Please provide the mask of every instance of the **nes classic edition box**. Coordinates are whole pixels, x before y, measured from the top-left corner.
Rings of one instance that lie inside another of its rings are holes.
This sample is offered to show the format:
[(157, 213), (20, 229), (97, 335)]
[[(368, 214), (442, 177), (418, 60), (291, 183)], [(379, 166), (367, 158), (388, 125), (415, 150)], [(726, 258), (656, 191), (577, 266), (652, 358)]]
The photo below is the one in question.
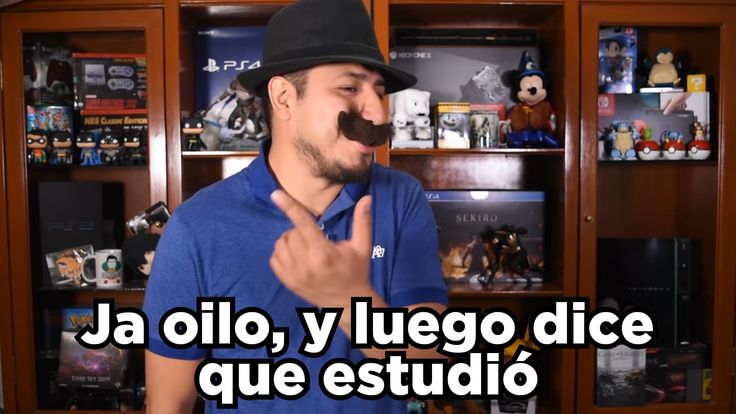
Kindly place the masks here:
[(196, 110), (202, 110), (208, 108), (214, 101), (226, 91), (230, 84), (240, 72), (256, 68), (261, 66), (262, 52), (265, 27), (254, 26), (250, 27), (219, 27), (201, 28), (195, 33), (194, 42), (194, 59), (196, 94)]
[(141, 109), (146, 108), (147, 96), (147, 75), (145, 54), (111, 54), (89, 53), (74, 53), (74, 79), (75, 109)]
[[(545, 257), (544, 237), (545, 233), (545, 193), (538, 191), (478, 191), (456, 190), (426, 190), (425, 194), (433, 211), (437, 226), (439, 245), (439, 255), (447, 284), (468, 284), (474, 286), (479, 284), (478, 275), (482, 273), (494, 256), (480, 239), (480, 234), (489, 230), (500, 231), (504, 228), (513, 228), (517, 230), (520, 243), (527, 253), (530, 267), (538, 270), (532, 278), (532, 282), (541, 282)], [(517, 276), (508, 268), (503, 266), (495, 278), (495, 283), (521, 283), (527, 281)]]

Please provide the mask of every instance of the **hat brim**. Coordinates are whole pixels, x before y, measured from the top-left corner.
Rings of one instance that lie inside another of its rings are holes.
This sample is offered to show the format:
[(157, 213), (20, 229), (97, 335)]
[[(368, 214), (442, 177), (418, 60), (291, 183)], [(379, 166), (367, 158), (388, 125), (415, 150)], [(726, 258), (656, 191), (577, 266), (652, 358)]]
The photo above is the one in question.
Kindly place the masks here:
[(412, 86), (417, 83), (417, 78), (413, 75), (390, 66), (384, 63), (368, 58), (358, 56), (340, 55), (325, 56), (287, 60), (276, 63), (269, 64), (240, 73), (237, 77), (237, 80), (250, 91), (258, 91), (272, 77), (286, 74), (322, 64), (343, 62), (358, 63), (377, 69), (384, 76), (385, 88), (386, 94), (394, 93)]

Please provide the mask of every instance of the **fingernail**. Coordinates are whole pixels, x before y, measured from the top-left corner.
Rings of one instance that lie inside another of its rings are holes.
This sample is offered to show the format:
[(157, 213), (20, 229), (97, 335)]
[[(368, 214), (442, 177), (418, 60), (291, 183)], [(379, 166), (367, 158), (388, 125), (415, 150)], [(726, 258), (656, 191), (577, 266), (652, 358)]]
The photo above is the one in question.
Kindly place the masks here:
[(278, 190), (273, 191), (270, 196), (273, 202), (277, 203), (284, 200), (284, 194), (282, 190), (276, 189)]

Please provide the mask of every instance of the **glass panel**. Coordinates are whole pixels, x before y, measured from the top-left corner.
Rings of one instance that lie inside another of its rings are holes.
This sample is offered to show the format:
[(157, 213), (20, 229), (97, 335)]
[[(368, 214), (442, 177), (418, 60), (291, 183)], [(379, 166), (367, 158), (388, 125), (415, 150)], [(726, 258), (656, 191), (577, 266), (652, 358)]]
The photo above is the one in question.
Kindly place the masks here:
[[(716, 90), (719, 82), (719, 29), (704, 27), (601, 27), (599, 33), (599, 64), (597, 205), (599, 220), (597, 227), (597, 302), (599, 307), (613, 307), (622, 311), (639, 306), (647, 309), (656, 321), (657, 337), (647, 349), (637, 350), (620, 347), (610, 350), (596, 350), (596, 405), (601, 406), (630, 406), (668, 402), (699, 402), (704, 401), (711, 370), (710, 354), (713, 340), (716, 222), (718, 190), (717, 107), (715, 98), (709, 91)], [(702, 44), (714, 45), (710, 52), (704, 53), (699, 50)]]
[(148, 137), (146, 99), (145, 33), (141, 31), (37, 33), (23, 35), (23, 56), (29, 196), (36, 369), (38, 405), (42, 409), (81, 409), (114, 410), (143, 409), (145, 387), (142, 351), (119, 350), (111, 346), (98, 350), (83, 349), (74, 338), (75, 332), (91, 321), (92, 303), (95, 298), (112, 298), (120, 306), (141, 306), (145, 279), (136, 271), (125, 266), (121, 248), (132, 232), (126, 228), (126, 221), (147, 207), (150, 192), (147, 153)]

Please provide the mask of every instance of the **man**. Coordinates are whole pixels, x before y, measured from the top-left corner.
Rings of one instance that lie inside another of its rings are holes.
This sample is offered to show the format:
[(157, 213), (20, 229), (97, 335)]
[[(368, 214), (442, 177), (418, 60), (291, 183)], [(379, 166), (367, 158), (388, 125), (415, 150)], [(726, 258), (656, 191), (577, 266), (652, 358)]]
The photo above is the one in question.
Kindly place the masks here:
[[(373, 413), (406, 413), (406, 403), (392, 399), (368, 400), (353, 398), (343, 401), (332, 400), (321, 392), (318, 379), (320, 368), (331, 359), (348, 358), (356, 362), (367, 357), (383, 358), (385, 349), (353, 349), (350, 345), (351, 324), (350, 309), (351, 297), (370, 297), (373, 307), (429, 307), (441, 313), (448, 297), (439, 265), (435, 222), (418, 181), (406, 175), (372, 164), (374, 145), (384, 142), (387, 119), (382, 102), (383, 95), (411, 86), (417, 79), (384, 64), (367, 12), (360, 0), (303, 0), (282, 9), (271, 19), (265, 35), (263, 67), (239, 74), (239, 81), (251, 90), (263, 90), (270, 105), (272, 138), (262, 146), (261, 153), (247, 169), (199, 192), (175, 211), (158, 246), (144, 305), (150, 324), (146, 368), (149, 412), (159, 414), (191, 412), (196, 396), (194, 377), (197, 366), (205, 358), (269, 358), (265, 349), (174, 349), (161, 342), (158, 323), (165, 311), (177, 307), (196, 309), (197, 297), (235, 297), (235, 310), (253, 306), (267, 311), (275, 326), (289, 328), (289, 349), (280, 358), (297, 358), (304, 362), (310, 375), (310, 390), (299, 400), (239, 400), (238, 412)], [(301, 307), (344, 308), (338, 329), (326, 354), (309, 359), (297, 352), (304, 335), (295, 309)], [(407, 349), (407, 357), (436, 356), (433, 350)], [(216, 412), (216, 402), (207, 401), (208, 412)]]

